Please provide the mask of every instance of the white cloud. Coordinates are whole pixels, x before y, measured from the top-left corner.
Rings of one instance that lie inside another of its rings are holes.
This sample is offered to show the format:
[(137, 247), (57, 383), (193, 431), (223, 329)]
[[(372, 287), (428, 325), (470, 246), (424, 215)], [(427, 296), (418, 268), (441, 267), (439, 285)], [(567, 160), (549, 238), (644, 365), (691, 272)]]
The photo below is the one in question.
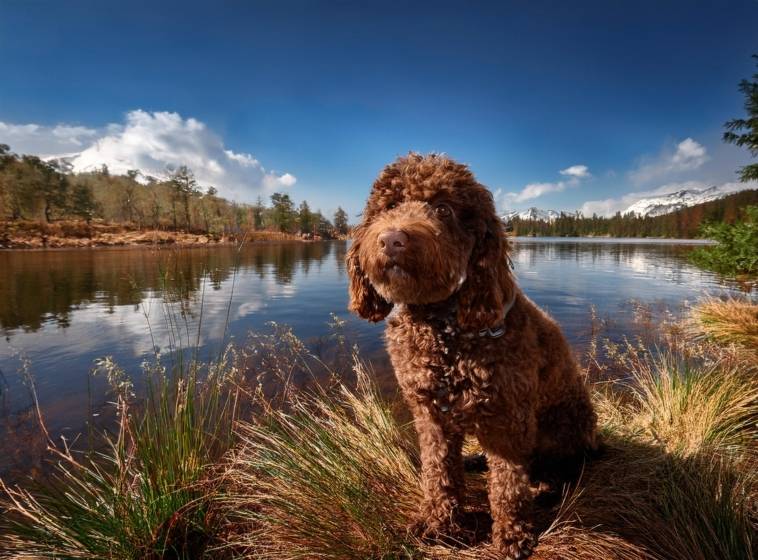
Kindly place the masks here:
[(127, 113), (123, 124), (112, 123), (98, 130), (77, 126), (62, 125), (47, 127), (34, 124), (19, 125), (0, 123), (0, 142), (8, 143), (15, 152), (40, 154), (49, 157), (75, 154), (70, 160), (75, 171), (89, 171), (107, 165), (111, 173), (124, 174), (131, 169), (138, 169), (148, 176), (165, 177), (167, 168), (185, 165), (192, 169), (200, 185), (216, 187), (221, 195), (236, 200), (251, 200), (261, 191), (272, 191), (293, 186), (296, 182), (295, 176), (289, 173), (280, 174), (266, 169), (250, 154), (235, 152), (225, 147), (222, 139), (201, 122), (193, 118), (184, 118), (175, 112), (150, 112), (135, 110)]
[(569, 183), (568, 181), (561, 181), (553, 183), (548, 182), (538, 183), (531, 183), (527, 185), (518, 193), (509, 193), (515, 202), (522, 202), (534, 199), (549, 193), (563, 191)]
[(561, 176), (562, 175), (579, 178), (587, 178), (591, 176), (588, 167), (585, 165), (574, 165), (560, 171)]
[(568, 177), (568, 179), (555, 182), (539, 182), (527, 184), (521, 191), (503, 193), (499, 189), (495, 194), (496, 201), (501, 208), (509, 208), (514, 204), (525, 202), (542, 196), (549, 193), (560, 192), (569, 187), (577, 186), (581, 180), (591, 177), (591, 173), (586, 165), (574, 165), (558, 172), (562, 175)]
[(672, 159), (672, 164), (677, 167), (684, 169), (695, 169), (701, 166), (707, 159), (706, 148), (691, 138), (687, 138), (678, 144), (677, 149)]
[(8, 144), (15, 153), (30, 153), (44, 157), (66, 154), (79, 150), (87, 143), (91, 142), (97, 136), (97, 130), (85, 127), (60, 124), (52, 127), (43, 126), (35, 124), (13, 124), (0, 121), (0, 143)]
[(637, 184), (643, 184), (653, 180), (682, 173), (700, 168), (709, 158), (706, 147), (689, 137), (677, 144), (675, 150), (665, 149), (655, 158), (643, 158), (635, 169), (631, 170), (629, 174), (632, 181)]

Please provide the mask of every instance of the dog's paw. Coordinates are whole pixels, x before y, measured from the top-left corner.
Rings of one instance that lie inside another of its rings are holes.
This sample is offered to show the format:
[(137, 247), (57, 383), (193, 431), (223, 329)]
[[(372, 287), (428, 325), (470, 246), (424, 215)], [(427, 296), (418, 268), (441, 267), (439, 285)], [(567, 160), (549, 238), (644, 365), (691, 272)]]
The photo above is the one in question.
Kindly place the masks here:
[(451, 519), (440, 520), (426, 517), (422, 517), (411, 523), (408, 527), (409, 534), (427, 543), (438, 543), (451, 545), (460, 544), (462, 531), (459, 525)]
[(554, 485), (548, 482), (544, 481), (537, 481), (537, 482), (530, 484), (528, 490), (530, 495), (534, 498), (539, 497), (540, 495), (557, 493), (557, 491)]
[(508, 531), (496, 531), (493, 535), (493, 547), (507, 560), (523, 560), (529, 557), (536, 546), (537, 542), (536, 537), (532, 534), (530, 530), (519, 525), (515, 525)]

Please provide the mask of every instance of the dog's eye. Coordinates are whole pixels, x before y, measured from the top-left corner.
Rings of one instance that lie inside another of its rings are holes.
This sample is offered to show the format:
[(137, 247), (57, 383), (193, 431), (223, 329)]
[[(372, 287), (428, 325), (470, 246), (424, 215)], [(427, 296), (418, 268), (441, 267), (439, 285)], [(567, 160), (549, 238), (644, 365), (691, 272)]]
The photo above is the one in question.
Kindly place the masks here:
[(387, 204), (385, 208), (388, 210), (394, 209), (397, 205), (395, 202), (391, 202)]
[(437, 215), (444, 218), (444, 217), (448, 217), (451, 215), (452, 211), (450, 207), (448, 205), (444, 204), (440, 204), (436, 206), (435, 206), (434, 210), (436, 214)]

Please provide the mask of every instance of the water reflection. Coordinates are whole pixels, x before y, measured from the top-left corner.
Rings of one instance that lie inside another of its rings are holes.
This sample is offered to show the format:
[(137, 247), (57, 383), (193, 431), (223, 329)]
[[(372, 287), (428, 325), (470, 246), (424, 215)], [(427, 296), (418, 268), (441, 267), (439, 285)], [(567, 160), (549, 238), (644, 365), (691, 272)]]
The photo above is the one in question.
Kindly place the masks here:
[(110, 354), (129, 371), (134, 371), (144, 358), (156, 350), (165, 353), (181, 348), (200, 346), (201, 356), (213, 356), (224, 342), (273, 321), (291, 324), (304, 339), (321, 336), (332, 311), (345, 314), (344, 242), (326, 243), (287, 243), (250, 245), (239, 251), (233, 247), (184, 250), (118, 250), (30, 252), (8, 252), (0, 254), (0, 326), (6, 338), (0, 349), (0, 368), (7, 382), (5, 409), (15, 412), (29, 403), (23, 377), (17, 370), (22, 358), (29, 358), (42, 402), (57, 402), (70, 393), (74, 395), (87, 391), (81, 381), (95, 359)]
[[(168, 354), (175, 348), (199, 345), (201, 358), (213, 356), (228, 339), (242, 340), (249, 330), (263, 329), (269, 321), (291, 325), (298, 336), (315, 344), (326, 331), (331, 312), (346, 321), (346, 328), (380, 372), (387, 362), (380, 339), (383, 327), (350, 317), (346, 310), (347, 288), (344, 265), (346, 242), (252, 244), (239, 251), (233, 247), (181, 250), (132, 249), (23, 252), (0, 252), (0, 329), (6, 339), (0, 343), (0, 476), (8, 467), (9, 456), (20, 448), (16, 436), (32, 432), (31, 400), (19, 367), (22, 356), (29, 359), (49, 428), (59, 433), (78, 434), (87, 416), (88, 393), (95, 409), (106, 401), (103, 379), (88, 380), (88, 373), (95, 359), (109, 354), (130, 373), (139, 373), (139, 364), (156, 349)], [(611, 326), (610, 336), (634, 334), (633, 316), (638, 302), (675, 308), (708, 292), (735, 291), (734, 287), (688, 264), (685, 256), (693, 247), (676, 243), (645, 243), (620, 241), (517, 239), (511, 252), (518, 281), (527, 294), (559, 320), (572, 344), (579, 350), (588, 340), (590, 307)]]
[[(260, 280), (270, 276), (278, 285), (291, 285), (298, 265), (306, 276), (314, 263), (320, 268), (338, 244), (325, 243), (263, 244), (238, 251), (231, 247), (172, 251), (124, 250), (19, 252), (0, 252), (0, 328), (7, 337), (16, 329), (34, 332), (51, 322), (62, 328), (71, 326), (71, 312), (94, 302), (111, 314), (117, 307), (139, 305), (148, 294), (165, 292), (182, 299), (193, 298), (201, 288), (205, 280), (207, 289), (220, 290), (237, 266), (256, 275)], [(342, 242), (338, 257), (341, 263), (344, 247)]]
[[(179, 348), (199, 347), (201, 359), (213, 357), (227, 340), (242, 339), (249, 329), (264, 329), (268, 320), (291, 324), (302, 338), (314, 340), (324, 333), (331, 310), (346, 315), (344, 266), (345, 242), (325, 243), (273, 243), (248, 245), (240, 251), (233, 247), (181, 250), (120, 250), (13, 252), (0, 253), (0, 328), (6, 340), (0, 344), (0, 476), (13, 465), (25, 462), (25, 450), (18, 447), (15, 435), (33, 432), (34, 416), (23, 363), (30, 363), (38, 396), (50, 428), (53, 432), (75, 434), (82, 428), (90, 405), (97, 409), (106, 401), (104, 379), (87, 377), (95, 359), (109, 354), (131, 374), (139, 376), (140, 363), (156, 350), (166, 355)], [(379, 345), (375, 326), (358, 325), (358, 330)], [(12, 459), (20, 452), (23, 459)]]
[[(580, 269), (587, 273), (597, 274), (618, 272), (623, 275), (627, 274), (654, 282), (662, 277), (676, 284), (695, 281), (720, 286), (723, 282), (687, 263), (686, 256), (692, 249), (692, 245), (655, 243), (646, 244), (636, 243), (582, 242), (559, 240), (548, 242), (535, 242), (527, 240), (520, 240), (515, 243), (515, 250), (512, 256), (516, 269), (527, 273), (534, 273), (549, 266), (550, 262), (573, 263), (572, 269)], [(603, 281), (614, 283), (613, 277), (605, 277)], [(640, 287), (644, 292), (647, 288), (642, 284)]]

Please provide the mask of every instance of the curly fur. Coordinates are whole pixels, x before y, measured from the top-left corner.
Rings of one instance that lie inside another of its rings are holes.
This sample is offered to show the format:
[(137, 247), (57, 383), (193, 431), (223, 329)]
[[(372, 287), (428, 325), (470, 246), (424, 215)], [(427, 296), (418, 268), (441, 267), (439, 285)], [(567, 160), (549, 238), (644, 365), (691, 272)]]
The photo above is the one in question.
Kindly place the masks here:
[[(476, 181), (469, 168), (444, 156), (411, 153), (387, 166), (375, 181), (360, 225), (354, 230), (353, 243), (346, 257), (350, 284), (350, 309), (372, 322), (387, 318), (386, 341), (393, 367), (405, 399), (413, 414), (420, 445), (424, 499), (419, 526), (427, 537), (454, 533), (463, 495), (462, 441), (466, 434), (475, 434), (487, 454), (489, 469), (488, 491), (493, 522), (492, 538), (495, 547), (511, 558), (526, 556), (535, 542), (523, 507), (531, 497), (529, 468), (537, 458), (575, 458), (596, 445), (596, 419), (586, 388), (570, 350), (557, 324), (519, 291), (510, 272), (507, 241), (490, 192)], [(404, 251), (389, 256), (382, 248), (379, 235), (395, 229), (408, 236)], [(497, 338), (479, 332), (483, 329), (499, 329), (509, 302), (513, 303), (504, 320), (505, 334)]]

